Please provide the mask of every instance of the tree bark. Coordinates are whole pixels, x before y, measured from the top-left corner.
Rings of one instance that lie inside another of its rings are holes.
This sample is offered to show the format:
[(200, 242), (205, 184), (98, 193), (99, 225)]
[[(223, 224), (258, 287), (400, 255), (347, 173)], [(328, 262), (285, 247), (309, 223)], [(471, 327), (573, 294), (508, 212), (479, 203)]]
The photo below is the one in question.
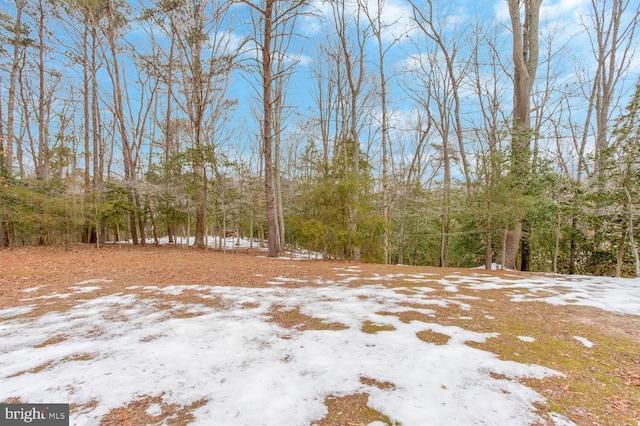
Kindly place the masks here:
[[(511, 147), (511, 169), (510, 176), (520, 196), (527, 193), (527, 182), (530, 171), (530, 147), (531, 139), (530, 116), (531, 112), (530, 99), (538, 64), (539, 44), (539, 10), (543, 0), (508, 0), (509, 13), (512, 25), (513, 39), (512, 57), (514, 66), (513, 80), (514, 84), (514, 103), (512, 116)], [(516, 259), (522, 236), (522, 218), (515, 220), (515, 225), (508, 231), (505, 264), (506, 269), (516, 269)], [(521, 266), (527, 266), (529, 253), (524, 251)], [(524, 22), (521, 18), (520, 4), (524, 4)]]
[(383, 32), (387, 27), (382, 20), (383, 7), (386, 0), (377, 0), (374, 5), (375, 11), (375, 16), (370, 13), (368, 3), (360, 0), (369, 21), (377, 43), (378, 63), (378, 70), (380, 82), (381, 133), (381, 146), (382, 156), (381, 160), (382, 174), (382, 215), (384, 223), (383, 238), (383, 259), (385, 264), (388, 264), (390, 260), (390, 219), (388, 161), (389, 137), (388, 109), (387, 102), (387, 84), (385, 70), (385, 63), (386, 53), (389, 48), (385, 49), (382, 38)]
[(530, 239), (531, 225), (529, 220), (523, 218), (522, 222), (521, 247), (520, 245), (521, 258), (520, 271), (530, 271)]
[[(608, 144), (610, 111), (616, 84), (626, 68), (621, 67), (617, 62), (618, 52), (626, 56), (630, 45), (624, 46), (624, 38), (629, 37), (625, 42), (630, 43), (633, 38), (633, 31), (629, 32), (627, 28), (621, 28), (621, 22), (623, 14), (629, 5), (629, 0), (613, 0), (610, 6), (608, 0), (591, 0), (592, 5), (595, 34), (595, 52), (597, 67), (595, 82), (596, 93), (595, 100), (596, 124), (595, 157), (595, 171), (599, 181), (600, 189), (604, 190), (604, 178), (603, 161)], [(636, 18), (632, 22), (637, 20), (638, 10), (635, 11)], [(610, 13), (608, 23), (606, 16)], [(622, 52), (617, 51), (622, 47)]]
[(98, 66), (97, 58), (98, 48), (98, 35), (97, 28), (93, 14), (91, 14), (91, 39), (92, 43), (91, 54), (91, 116), (93, 156), (93, 173), (94, 207), (96, 215), (96, 228), (98, 231), (97, 245), (106, 243), (106, 220), (98, 216), (98, 206), (100, 202), (104, 201), (103, 182), (104, 176), (104, 158), (105, 148), (101, 134), (102, 128), (100, 114), (98, 86), (97, 78)]
[(262, 150), (264, 161), (264, 187), (266, 202), (268, 253), (269, 257), (277, 257), (280, 252), (279, 239), (278, 209), (274, 186), (276, 175), (277, 164), (274, 164), (274, 109), (273, 86), (277, 76), (274, 76), (273, 65), (274, 43), (278, 37), (285, 37), (285, 34), (279, 34), (277, 30), (279, 26), (284, 24), (297, 13), (297, 9), (303, 5), (306, 0), (296, 0), (286, 4), (282, 10), (278, 10), (277, 6), (278, 0), (264, 0), (262, 8), (252, 3), (248, 0), (239, 0), (259, 14), (262, 20), (262, 39), (257, 41), (260, 47), (260, 68), (262, 87), (262, 101), (263, 113), (261, 130), (262, 136)]
[(492, 230), (491, 203), (487, 201), (487, 220), (486, 235), (485, 258), (485, 270), (492, 270), (493, 256)]
[(50, 108), (50, 103), (47, 98), (46, 88), (48, 82), (45, 76), (46, 67), (45, 66), (45, 52), (46, 48), (44, 34), (45, 36), (45, 14), (43, 0), (39, 0), (38, 5), (38, 66), (39, 88), (37, 120), (38, 124), (38, 165), (36, 169), (39, 173), (39, 177), (44, 180), (49, 180), (49, 165), (50, 161), (49, 144), (46, 135), (48, 131), (48, 125), (46, 115), (46, 110)]
[(517, 221), (512, 224), (513, 228), (507, 227), (505, 228), (506, 234), (504, 240), (504, 258), (503, 265), (504, 269), (515, 270), (520, 240), (522, 233), (522, 221)]
[(279, 251), (277, 236), (278, 225), (277, 222), (277, 208), (275, 200), (273, 182), (274, 184), (273, 145), (273, 113), (272, 86), (273, 82), (271, 45), (272, 41), (274, 0), (266, 0), (263, 16), (264, 22), (263, 33), (263, 37), (261, 49), (263, 93), (263, 149), (265, 172), (265, 191), (267, 215), (267, 225), (268, 253), (269, 257), (278, 257)]
[(85, 164), (84, 171), (84, 200), (85, 204), (84, 209), (85, 218), (82, 235), (81, 239), (82, 243), (89, 243), (91, 231), (92, 202), (93, 190), (91, 183), (91, 171), (90, 167), (91, 153), (90, 145), (91, 117), (90, 89), (89, 48), (89, 19), (88, 12), (84, 12), (84, 29), (82, 39), (82, 54), (83, 76), (83, 96), (84, 130), (83, 134), (84, 140), (84, 160)]
[[(110, 73), (112, 84), (114, 103), (114, 113), (116, 120), (116, 124), (121, 138), (125, 181), (127, 185), (127, 196), (128, 202), (132, 205), (136, 205), (134, 194), (135, 176), (134, 163), (131, 145), (125, 121), (124, 106), (121, 81), (119, 56), (116, 44), (116, 25), (113, 7), (112, 0), (107, 1), (107, 21), (108, 19), (107, 34), (108, 42), (111, 55), (112, 65)], [(136, 213), (135, 210), (129, 210), (129, 223), (132, 242), (134, 246), (139, 244), (137, 229)]]
[(4, 151), (4, 162), (5, 169), (10, 176), (13, 172), (13, 145), (15, 138), (15, 103), (17, 79), (21, 61), (20, 60), (23, 50), (21, 33), (22, 25), (22, 16), (26, 1), (22, 0), (15, 0), (16, 12), (14, 36), (12, 41), (13, 51), (7, 103), (7, 126), (6, 143)]

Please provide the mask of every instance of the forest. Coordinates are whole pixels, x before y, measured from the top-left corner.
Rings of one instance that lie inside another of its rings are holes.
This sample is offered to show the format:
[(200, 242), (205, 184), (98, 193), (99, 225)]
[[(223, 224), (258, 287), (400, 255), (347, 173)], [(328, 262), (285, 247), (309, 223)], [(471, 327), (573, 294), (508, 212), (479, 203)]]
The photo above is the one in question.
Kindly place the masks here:
[(297, 247), (320, 253), (325, 258), (396, 264), (468, 267), (499, 265), (507, 269), (593, 275), (640, 276), (640, 261), (637, 248), (640, 181), (640, 63), (638, 35), (640, 4), (633, 0), (498, 0), (490, 2), (417, 0), (7, 0), (0, 11), (0, 247), (111, 243), (129, 240), (133, 245), (158, 244), (160, 238), (192, 237), (194, 248), (205, 248), (210, 236), (235, 235), (265, 241), (271, 258)]

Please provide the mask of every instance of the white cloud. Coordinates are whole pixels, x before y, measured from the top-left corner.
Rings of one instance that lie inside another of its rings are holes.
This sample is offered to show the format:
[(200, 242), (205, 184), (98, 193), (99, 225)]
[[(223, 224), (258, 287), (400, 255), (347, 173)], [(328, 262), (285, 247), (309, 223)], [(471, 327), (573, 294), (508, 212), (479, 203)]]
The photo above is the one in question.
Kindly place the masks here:
[(383, 41), (389, 43), (400, 39), (411, 31), (414, 26), (411, 19), (412, 12), (410, 5), (406, 2), (395, 0), (366, 0), (365, 6), (369, 12), (370, 17), (374, 20), (378, 18), (378, 2), (381, 2), (382, 12), (381, 18), (383, 29), (382, 35)]
[(541, 6), (541, 19), (557, 19), (559, 18), (570, 19), (577, 17), (580, 14), (584, 12), (590, 3), (589, 0), (556, 0), (558, 1), (543, 2)]
[[(378, 1), (382, 3), (382, 13), (381, 18), (383, 29), (382, 34), (383, 42), (388, 43), (401, 38), (411, 30), (413, 26), (411, 20), (411, 8), (409, 3), (401, 0), (360, 0), (372, 19), (377, 19)], [(309, 7), (315, 12), (315, 16), (307, 16), (303, 18), (301, 27), (306, 35), (312, 35), (321, 33), (323, 29), (330, 30), (333, 26), (333, 13), (331, 3), (323, 0), (313, 0)], [(345, 0), (345, 13), (347, 17), (355, 17), (358, 11), (358, 0)], [(362, 11), (361, 21), (364, 26), (368, 17)]]
[[(540, 10), (540, 17), (541, 21), (556, 21), (560, 20), (573, 23), (578, 22), (579, 16), (585, 11), (589, 4), (589, 0), (556, 0), (554, 1), (543, 1)], [(509, 15), (508, 4), (506, 0), (495, 2), (494, 10), (495, 16), (501, 21), (509, 21)]]

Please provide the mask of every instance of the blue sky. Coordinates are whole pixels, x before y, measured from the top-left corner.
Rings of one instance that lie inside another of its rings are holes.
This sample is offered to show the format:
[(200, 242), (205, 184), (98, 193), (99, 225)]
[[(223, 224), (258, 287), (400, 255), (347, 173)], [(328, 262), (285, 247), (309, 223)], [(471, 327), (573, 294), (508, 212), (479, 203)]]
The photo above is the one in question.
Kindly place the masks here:
[[(591, 6), (591, 0), (544, 0), (541, 11), (541, 51), (538, 84), (534, 91), (534, 106), (541, 101), (545, 74), (549, 72), (553, 76), (549, 104), (557, 103), (561, 89), (574, 89), (575, 115), (579, 114), (585, 99), (579, 99), (579, 82), (593, 74), (595, 64), (586, 28), (590, 25), (588, 17)], [(410, 19), (412, 12), (410, 2), (402, 0), (386, 0), (383, 9), (383, 23), (389, 26), (383, 33), (383, 42), (387, 51), (385, 70), (388, 78), (389, 104), (393, 118), (392, 143), (396, 145), (396, 153), (409, 152), (415, 135), (409, 130), (421, 108), (409, 99), (408, 94), (419, 92), (411, 86), (411, 65), (427, 57), (434, 48), (420, 33)], [(288, 55), (298, 60), (287, 91), (288, 110), (292, 112), (289, 119), (286, 136), (289, 143), (300, 145), (306, 136), (298, 134), (302, 128), (309, 133), (309, 123), (317, 115), (312, 100), (314, 83), (311, 71), (320, 59), (317, 48), (335, 38), (330, 3), (319, 0), (313, 0), (307, 9), (316, 12), (299, 19)], [(506, 0), (483, 1), (439, 1), (434, 1), (434, 21), (447, 45), (456, 45), (458, 58), (465, 59), (473, 45), (467, 40), (474, 28), (486, 31), (499, 42), (501, 64), (504, 68), (498, 79), (503, 92), (500, 97), (505, 115), (510, 113), (510, 28)], [(238, 101), (237, 107), (228, 125), (227, 134), (232, 135), (226, 144), (228, 151), (249, 153), (257, 150), (257, 124), (253, 118), (259, 111), (260, 101), (254, 86), (257, 75), (246, 72), (233, 72), (227, 96)], [(247, 5), (237, 4), (232, 9), (233, 21), (227, 30), (231, 41), (237, 44), (252, 33)], [(81, 71), (78, 66), (62, 65), (64, 47), (57, 45), (58, 51), (51, 54), (49, 66), (63, 72), (61, 87), (77, 86)], [(461, 91), (465, 126), (472, 127), (479, 113), (476, 97), (467, 84), (463, 84)], [(624, 105), (625, 95), (636, 82), (640, 66), (640, 56), (636, 55), (629, 63), (629, 68), (620, 90), (618, 113)], [(127, 39), (135, 48), (144, 52), (150, 49), (149, 36), (137, 22), (131, 22)], [(375, 39), (371, 38), (366, 44), (367, 72), (374, 76), (377, 72)], [(63, 44), (72, 42), (73, 32), (52, 19), (53, 32)], [(136, 75), (134, 67), (127, 67), (128, 90), (136, 106)], [(366, 132), (372, 145), (371, 155), (378, 155), (376, 127), (374, 122)], [(107, 74), (103, 72), (99, 79), (106, 99), (110, 84)], [(368, 114), (375, 120), (380, 114), (375, 99), (370, 102)], [(133, 17), (152, 2), (140, 1), (133, 5)], [(13, 1), (1, 0), (2, 9), (10, 14), (14, 13)], [(250, 42), (245, 45), (244, 60), (252, 56)], [(487, 84), (497, 79), (487, 72), (481, 76)], [(356, 15), (356, 2), (346, 5), (352, 16)], [(414, 3), (425, 11), (424, 0), (418, 0)], [(370, 10), (375, 10), (376, 1), (369, 0)], [(552, 46), (552, 56), (547, 55), (547, 44)], [(373, 79), (369, 86), (372, 90), (376, 89)], [(69, 96), (60, 92), (59, 97)]]

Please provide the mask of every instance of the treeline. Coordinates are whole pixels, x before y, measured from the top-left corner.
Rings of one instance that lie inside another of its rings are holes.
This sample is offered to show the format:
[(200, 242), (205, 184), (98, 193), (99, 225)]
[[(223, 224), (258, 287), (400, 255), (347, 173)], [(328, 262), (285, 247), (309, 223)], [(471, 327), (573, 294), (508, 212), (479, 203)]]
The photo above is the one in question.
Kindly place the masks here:
[[(320, 5), (302, 0), (221, 1), (207, 0), (166, 0), (131, 2), (120, 0), (14, 0), (1, 15), (0, 178), (0, 247), (46, 244), (103, 243), (132, 240), (134, 245), (156, 243), (162, 238), (194, 237), (194, 247), (204, 247), (208, 236), (230, 232), (267, 241), (271, 257), (295, 246), (322, 253), (326, 257), (388, 263), (472, 267), (496, 263), (512, 269), (625, 276), (640, 275), (636, 232), (640, 171), (640, 88), (637, 65), (639, 5), (627, 0), (601, 0), (565, 15), (546, 9), (542, 0), (509, 0), (494, 10), (455, 9), (430, 0), (386, 4), (384, 0), (337, 0)], [(573, 23), (574, 33), (567, 32), (564, 17)]]

